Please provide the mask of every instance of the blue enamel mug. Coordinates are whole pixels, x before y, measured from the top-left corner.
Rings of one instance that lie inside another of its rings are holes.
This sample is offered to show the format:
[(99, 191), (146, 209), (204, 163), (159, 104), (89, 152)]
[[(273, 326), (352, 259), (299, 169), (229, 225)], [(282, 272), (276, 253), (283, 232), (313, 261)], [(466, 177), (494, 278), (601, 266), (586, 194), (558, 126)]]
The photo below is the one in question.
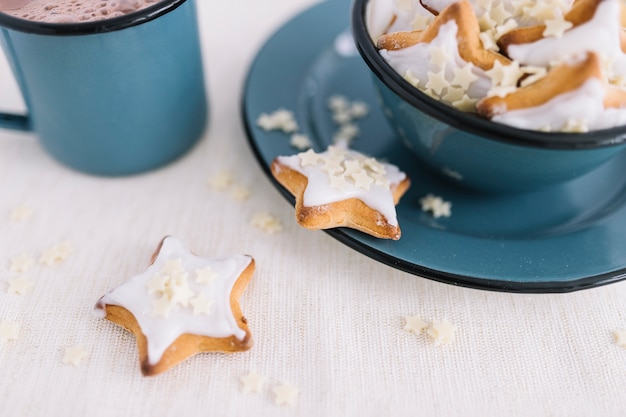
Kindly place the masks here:
[(67, 166), (86, 173), (111, 176), (133, 174), (161, 166), (184, 154), (201, 137), (206, 125), (208, 109), (199, 39), (195, 0), (163, 0), (141, 10), (119, 17), (83, 23), (45, 23), (21, 19), (0, 13), (0, 41), (26, 104), (27, 114), (23, 115), (0, 113), (0, 127), (34, 132), (48, 153)]

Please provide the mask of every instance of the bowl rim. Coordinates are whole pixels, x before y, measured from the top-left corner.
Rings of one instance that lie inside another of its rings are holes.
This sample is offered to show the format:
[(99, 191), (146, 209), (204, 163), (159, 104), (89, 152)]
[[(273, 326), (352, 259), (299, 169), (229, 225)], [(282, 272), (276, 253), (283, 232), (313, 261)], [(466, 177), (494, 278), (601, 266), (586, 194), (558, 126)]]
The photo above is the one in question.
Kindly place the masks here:
[(474, 135), (496, 141), (530, 147), (565, 150), (588, 149), (616, 146), (626, 142), (626, 125), (582, 133), (554, 132), (546, 132), (522, 129), (480, 118), (476, 114), (464, 112), (447, 105), (429, 96), (412, 85), (396, 72), (380, 55), (369, 34), (366, 23), (367, 4), (371, 0), (353, 0), (351, 12), (351, 30), (357, 50), (362, 58), (377, 78), (400, 98), (418, 110), (452, 127)]

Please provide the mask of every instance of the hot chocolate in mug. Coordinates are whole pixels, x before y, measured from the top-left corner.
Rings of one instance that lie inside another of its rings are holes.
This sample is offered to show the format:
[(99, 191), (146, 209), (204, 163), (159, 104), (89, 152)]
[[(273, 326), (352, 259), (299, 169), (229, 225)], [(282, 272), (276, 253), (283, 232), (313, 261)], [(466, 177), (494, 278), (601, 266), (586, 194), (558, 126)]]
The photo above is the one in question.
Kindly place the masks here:
[[(19, 17), (0, 12), (0, 41), (26, 104), (27, 115), (0, 113), (0, 127), (33, 131), (49, 154), (66, 165), (81, 171), (98, 175), (123, 175), (141, 172), (158, 167), (185, 153), (202, 136), (208, 113), (199, 40), (195, 0), (145, 0), (145, 7), (107, 15), (103, 7), (89, 13), (105, 15), (104, 19), (87, 19), (82, 14), (74, 21), (66, 16), (61, 20), (40, 21), (31, 19), (26, 13)], [(0, 6), (9, 7), (24, 0), (0, 0)], [(132, 3), (137, 1), (118, 0), (98, 3)]]

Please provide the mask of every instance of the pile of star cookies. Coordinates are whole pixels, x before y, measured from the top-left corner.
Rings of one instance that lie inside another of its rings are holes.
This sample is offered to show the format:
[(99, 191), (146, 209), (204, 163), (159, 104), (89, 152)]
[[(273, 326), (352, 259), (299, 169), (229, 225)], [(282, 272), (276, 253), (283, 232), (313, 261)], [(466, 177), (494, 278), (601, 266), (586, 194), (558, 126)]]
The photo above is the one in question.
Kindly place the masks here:
[(389, 65), (420, 91), (462, 111), (475, 112), (482, 117), (519, 128), (548, 131), (584, 132), (626, 124), (626, 38), (623, 27), (626, 22), (626, 6), (619, 0), (547, 0), (540, 2), (528, 0), (370, 0), (367, 19), (368, 29), (382, 56)]

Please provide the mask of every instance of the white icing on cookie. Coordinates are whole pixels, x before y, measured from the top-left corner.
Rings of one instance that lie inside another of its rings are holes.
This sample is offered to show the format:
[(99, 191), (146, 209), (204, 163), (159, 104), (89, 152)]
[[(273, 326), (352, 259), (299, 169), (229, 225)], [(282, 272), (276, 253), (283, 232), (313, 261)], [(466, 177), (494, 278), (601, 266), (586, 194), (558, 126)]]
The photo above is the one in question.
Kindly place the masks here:
[[(454, 20), (450, 20), (441, 26), (436, 37), (429, 43), (418, 43), (406, 48), (395, 50), (381, 50), (380, 53), (393, 69), (414, 85), (422, 90), (430, 89), (436, 73), (442, 75), (445, 80), (445, 84), (435, 91), (436, 95), (442, 98), (451, 103), (457, 100), (446, 100), (448, 89), (454, 85), (455, 73), (468, 67), (469, 63), (459, 55), (457, 38), (458, 26)], [(470, 72), (475, 78), (461, 93), (457, 99), (462, 98), (463, 94), (467, 94), (469, 98), (476, 99), (484, 97), (491, 87), (491, 78), (480, 68), (472, 65)], [(437, 54), (445, 54), (447, 59), (438, 59)]]
[[(103, 296), (96, 304), (95, 311), (104, 317), (106, 305), (121, 306), (133, 314), (147, 340), (147, 352), (149, 364), (155, 365), (170, 345), (182, 334), (191, 334), (216, 338), (223, 338), (233, 336), (242, 341), (247, 333), (239, 327), (231, 309), (230, 297), (234, 284), (251, 261), (251, 257), (245, 255), (208, 259), (194, 255), (176, 238), (166, 237), (155, 260), (146, 271), (136, 276)], [(209, 310), (207, 306), (207, 299), (211, 301)], [(198, 313), (198, 307), (201, 303), (203, 308)], [(213, 279), (206, 279), (209, 274)]]
[(355, 198), (360, 200), (371, 208), (381, 213), (390, 225), (397, 226), (396, 211), (391, 188), (404, 180), (407, 176), (397, 166), (389, 164), (383, 164), (356, 151), (343, 149), (335, 146), (330, 146), (328, 150), (318, 154), (311, 150), (292, 156), (279, 156), (277, 159), (279, 163), (307, 177), (308, 183), (303, 196), (303, 206), (310, 207), (323, 205)]
[(530, 129), (552, 131), (582, 131), (606, 128), (626, 123), (626, 109), (604, 109), (604, 89), (601, 81), (593, 77), (587, 81), (578, 89), (559, 95), (539, 106), (505, 112), (493, 117), (493, 121), (524, 129)]
[(616, 76), (626, 76), (626, 55), (621, 51), (620, 40), (621, 27), (620, 16), (621, 5), (619, 0), (604, 0), (598, 4), (594, 16), (588, 21), (565, 32), (562, 37), (545, 37), (535, 42), (523, 44), (513, 44), (508, 47), (508, 53), (511, 58), (525, 65), (542, 66), (549, 66), (551, 62), (567, 60), (571, 56), (575, 56), (585, 52), (593, 51), (604, 57), (612, 57), (612, 70)]

